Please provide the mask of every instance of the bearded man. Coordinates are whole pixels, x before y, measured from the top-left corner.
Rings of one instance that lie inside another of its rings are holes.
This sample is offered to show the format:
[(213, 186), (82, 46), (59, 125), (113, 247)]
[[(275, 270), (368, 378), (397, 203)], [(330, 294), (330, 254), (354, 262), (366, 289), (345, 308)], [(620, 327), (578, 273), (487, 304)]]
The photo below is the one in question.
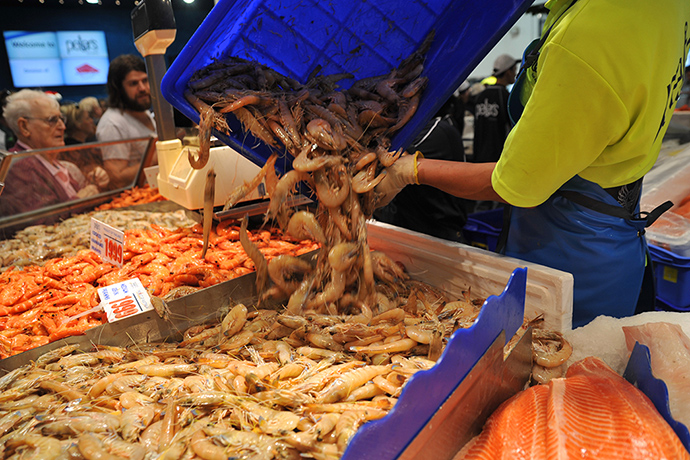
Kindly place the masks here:
[[(155, 123), (151, 109), (151, 99), (149, 83), (144, 60), (137, 55), (120, 55), (110, 63), (107, 80), (108, 98), (108, 107), (97, 124), (96, 137), (99, 142), (139, 138), (157, 135)], [(144, 141), (125, 143), (102, 147), (104, 167), (110, 176), (111, 182), (116, 188), (131, 185), (140, 167), (148, 142)]]

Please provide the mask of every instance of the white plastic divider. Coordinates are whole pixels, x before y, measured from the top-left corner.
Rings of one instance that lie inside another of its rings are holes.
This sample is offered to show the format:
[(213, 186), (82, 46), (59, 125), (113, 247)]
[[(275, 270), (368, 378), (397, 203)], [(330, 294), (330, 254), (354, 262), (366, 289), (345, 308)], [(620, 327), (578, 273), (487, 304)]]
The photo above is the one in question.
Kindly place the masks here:
[(565, 332), (572, 329), (573, 285), (573, 278), (572, 274), (540, 265), (505, 256), (463, 244), (449, 241), (372, 220), (368, 222), (369, 245), (373, 249), (382, 251), (394, 260), (403, 264), (410, 275), (419, 280), (430, 284), (460, 298), (464, 290), (470, 289), (472, 293), (482, 297), (501, 294), (514, 270), (519, 267), (527, 267), (527, 282), (525, 306), (525, 319), (532, 319), (539, 315), (543, 315), (544, 321), (543, 327), (554, 331)]

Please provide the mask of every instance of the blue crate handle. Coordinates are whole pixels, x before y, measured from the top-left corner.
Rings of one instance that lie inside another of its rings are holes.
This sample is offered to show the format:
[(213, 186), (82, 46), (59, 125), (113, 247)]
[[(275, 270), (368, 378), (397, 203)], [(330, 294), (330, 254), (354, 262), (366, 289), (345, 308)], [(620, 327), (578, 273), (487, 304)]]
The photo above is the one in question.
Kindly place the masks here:
[(491, 296), (487, 298), (477, 319), (472, 327), (465, 329), (458, 329), (451, 337), (442, 355), (432, 369), (415, 373), (407, 384), (393, 409), (382, 419), (370, 422), (361, 427), (348, 446), (341, 460), (394, 460), (400, 455), (462, 381), (504, 329), (506, 344), (523, 323), (526, 291), (527, 268), (518, 268), (512, 274), (501, 296)]
[(648, 246), (653, 261), (660, 262), (668, 265), (672, 265), (678, 267), (690, 267), (690, 258), (683, 257), (663, 248), (650, 244)]
[(474, 220), (468, 219), (463, 229), (470, 231), (486, 233), (490, 234), (494, 236), (498, 236), (500, 234), (501, 230), (494, 227), (485, 222)]
[(651, 400), (657, 410), (668, 423), (675, 432), (687, 450), (690, 452), (690, 433), (687, 427), (682, 423), (675, 420), (672, 416), (670, 410), (668, 389), (664, 381), (654, 376), (651, 367), (651, 355), (648, 347), (638, 342), (636, 342), (623, 375), (626, 380), (635, 385)]

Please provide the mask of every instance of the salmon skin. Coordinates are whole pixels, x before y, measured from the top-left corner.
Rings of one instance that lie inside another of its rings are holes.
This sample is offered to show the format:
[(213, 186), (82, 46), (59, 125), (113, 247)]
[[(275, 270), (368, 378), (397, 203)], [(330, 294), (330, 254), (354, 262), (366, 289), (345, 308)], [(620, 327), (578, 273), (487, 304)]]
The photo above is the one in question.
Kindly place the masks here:
[(502, 404), (487, 421), (481, 434), (474, 438), (455, 456), (454, 460), (482, 459), (543, 460), (588, 459), (595, 460), (645, 460), (649, 459), (688, 460), (690, 456), (675, 433), (658, 412), (646, 395), (624, 379), (599, 358), (589, 357), (570, 366), (565, 377), (551, 380), (548, 385), (537, 385), (519, 393)]

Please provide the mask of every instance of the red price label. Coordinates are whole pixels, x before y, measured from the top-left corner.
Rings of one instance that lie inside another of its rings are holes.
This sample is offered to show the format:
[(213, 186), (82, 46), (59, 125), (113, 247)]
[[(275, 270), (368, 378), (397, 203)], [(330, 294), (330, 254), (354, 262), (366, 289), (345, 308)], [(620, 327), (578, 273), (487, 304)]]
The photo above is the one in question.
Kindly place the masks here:
[(118, 242), (107, 237), (104, 238), (105, 253), (105, 257), (115, 262), (119, 265), (122, 265), (123, 261), (123, 248), (122, 244)]
[(119, 319), (139, 313), (139, 308), (133, 297), (130, 296), (110, 302), (109, 305), (116, 319)]

